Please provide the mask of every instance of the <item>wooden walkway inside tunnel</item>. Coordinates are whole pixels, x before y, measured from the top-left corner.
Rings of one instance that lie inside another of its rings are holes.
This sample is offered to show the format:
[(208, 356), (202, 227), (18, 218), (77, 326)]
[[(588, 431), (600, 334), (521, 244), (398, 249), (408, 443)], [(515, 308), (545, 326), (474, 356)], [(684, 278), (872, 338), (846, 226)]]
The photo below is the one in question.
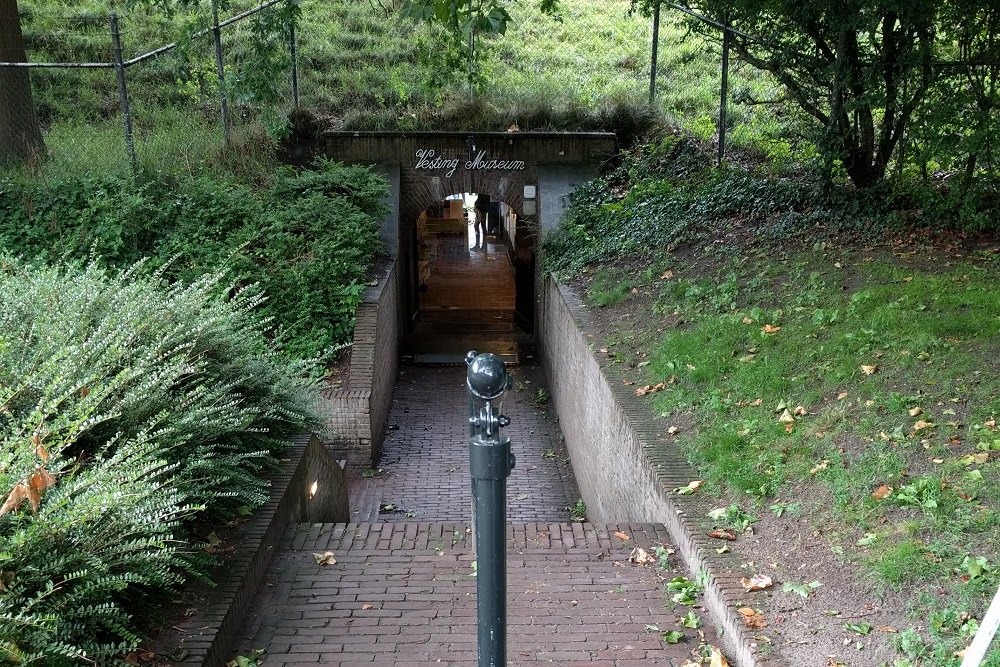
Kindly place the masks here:
[(474, 242), (467, 234), (427, 234), (421, 241), (419, 312), (412, 331), (407, 337), (405, 351), (417, 361), (427, 363), (459, 363), (469, 349), (497, 354), (508, 363), (517, 363), (519, 336), (514, 323), (515, 295), (514, 274), (503, 243), (492, 237), (482, 244), (482, 249), (471, 248)]

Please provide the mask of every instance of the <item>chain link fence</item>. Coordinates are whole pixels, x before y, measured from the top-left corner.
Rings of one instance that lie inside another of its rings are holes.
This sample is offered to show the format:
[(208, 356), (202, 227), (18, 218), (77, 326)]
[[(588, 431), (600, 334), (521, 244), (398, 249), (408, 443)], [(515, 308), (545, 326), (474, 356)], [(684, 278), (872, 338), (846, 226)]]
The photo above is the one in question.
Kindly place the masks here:
[(96, 162), (109, 172), (118, 168), (160, 170), (169, 162), (182, 164), (194, 170), (226, 153), (239, 152), (243, 157), (264, 135), (280, 133), (298, 99), (294, 25), (297, 7), (294, 0), (274, 0), (249, 8), (235, 5), (221, 15), (210, 7), (181, 17), (150, 14), (94, 14), (29, 11), (20, 15), (22, 54), (12, 47), (0, 51), (0, 98), (5, 98), (10, 131), (15, 137), (30, 137), (33, 127), (44, 127), (44, 141), (68, 169), (92, 170)]

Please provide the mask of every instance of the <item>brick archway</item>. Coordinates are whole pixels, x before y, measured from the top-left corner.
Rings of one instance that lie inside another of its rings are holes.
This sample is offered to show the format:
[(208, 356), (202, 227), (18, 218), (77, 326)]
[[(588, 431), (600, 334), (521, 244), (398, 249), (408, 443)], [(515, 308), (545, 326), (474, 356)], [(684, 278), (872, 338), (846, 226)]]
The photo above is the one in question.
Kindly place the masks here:
[(534, 185), (538, 182), (534, 166), (526, 165), (524, 170), (514, 171), (475, 172), (460, 168), (449, 178), (444, 172), (432, 173), (417, 170), (412, 167), (405, 167), (400, 169), (400, 224), (405, 225), (417, 218), (421, 212), (450, 195), (466, 193), (488, 194), (492, 200), (503, 202), (520, 216), (524, 218), (523, 195), (525, 185)]

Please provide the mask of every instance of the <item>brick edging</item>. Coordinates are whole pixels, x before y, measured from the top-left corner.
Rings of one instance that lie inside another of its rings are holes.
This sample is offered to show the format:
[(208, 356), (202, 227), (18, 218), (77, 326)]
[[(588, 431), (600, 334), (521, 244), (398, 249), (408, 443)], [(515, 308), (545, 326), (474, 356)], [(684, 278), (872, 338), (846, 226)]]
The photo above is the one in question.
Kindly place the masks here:
[[(747, 593), (738, 581), (744, 575), (734, 553), (718, 554), (715, 549), (724, 542), (707, 537), (707, 533), (713, 528), (707, 516), (711, 504), (698, 494), (683, 496), (671, 492), (698, 478), (681, 447), (661, 433), (664, 429), (648, 402), (637, 398), (632, 387), (624, 384), (622, 370), (610, 358), (597, 356), (587, 343), (592, 329), (587, 309), (573, 290), (550, 275), (545, 282), (544, 309), (562, 308), (575, 326), (574, 341), (558, 340), (559, 345), (578, 345), (587, 350), (586, 358), (599, 369), (607, 393), (611, 398), (612, 408), (623, 415), (631, 436), (638, 442), (648, 488), (634, 489), (635, 494), (655, 494), (663, 508), (657, 517), (666, 527), (690, 571), (705, 584), (704, 599), (721, 629), (724, 648), (740, 667), (778, 667), (782, 664), (773, 656), (765, 656), (758, 653), (749, 631), (736, 608), (748, 604), (760, 593)], [(555, 403), (562, 422), (573, 419), (584, 419), (588, 416), (563, 413), (557, 384), (550, 379)], [(577, 461), (574, 456), (574, 465), (601, 465), (599, 461)], [(546, 371), (551, 372), (549, 358), (545, 354)]]
[(236, 549), (233, 556), (211, 573), (216, 585), (206, 591), (209, 602), (179, 624), (186, 633), (178, 647), (190, 652), (180, 664), (186, 667), (223, 667), (231, 658), (248, 611), (270, 565), (287, 525), (300, 519), (293, 515), (300, 511), (302, 500), (296, 496), (295, 490), (308, 484), (310, 447), (324, 449), (315, 436), (299, 435), (288, 439), (288, 447), (279, 454), (283, 466), (269, 478), (271, 485), (270, 499), (256, 511), (251, 521), (244, 525), (236, 537)]

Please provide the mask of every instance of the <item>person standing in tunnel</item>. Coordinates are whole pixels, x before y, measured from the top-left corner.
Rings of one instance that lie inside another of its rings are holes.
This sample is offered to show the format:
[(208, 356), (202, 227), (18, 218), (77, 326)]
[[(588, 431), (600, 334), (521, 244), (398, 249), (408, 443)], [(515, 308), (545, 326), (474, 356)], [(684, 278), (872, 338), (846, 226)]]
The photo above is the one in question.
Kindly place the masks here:
[(478, 194), (474, 205), (475, 211), (475, 245), (473, 249), (478, 250), (486, 250), (486, 234), (488, 213), (490, 207), (491, 197), (486, 194)]

